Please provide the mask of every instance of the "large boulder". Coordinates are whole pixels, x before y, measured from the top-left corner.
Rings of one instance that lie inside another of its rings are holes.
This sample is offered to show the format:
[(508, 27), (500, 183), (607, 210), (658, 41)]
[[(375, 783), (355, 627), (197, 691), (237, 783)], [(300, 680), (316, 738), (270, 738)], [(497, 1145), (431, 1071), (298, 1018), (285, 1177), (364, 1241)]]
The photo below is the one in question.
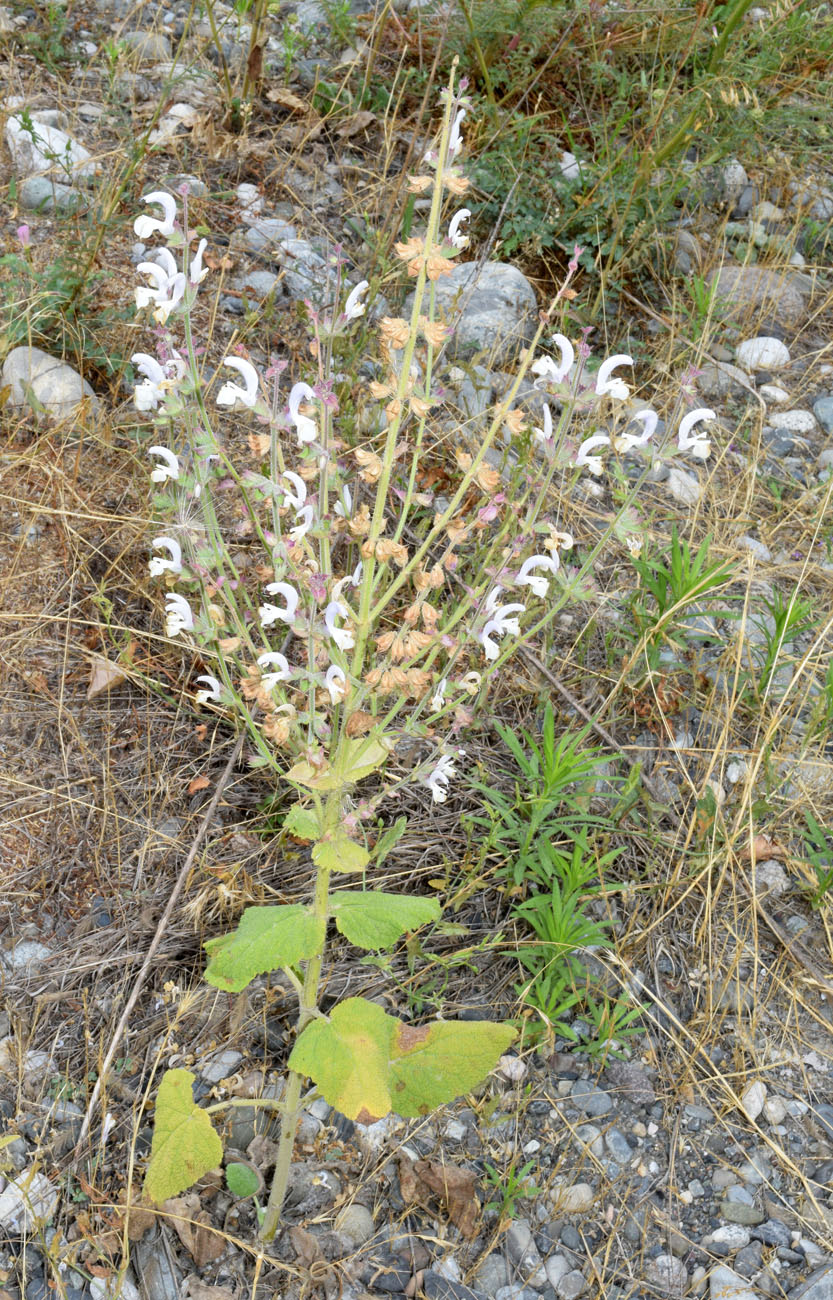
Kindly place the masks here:
[[(454, 265), (450, 275), (441, 277), (436, 283), (436, 298), (438, 317), (454, 327), (454, 332), (448, 343), (447, 356), (467, 359), (478, 353), (485, 353), (484, 359), (493, 369), (511, 361), (530, 340), (537, 325), (537, 301), (531, 282), (516, 268), (508, 263), (469, 263)], [(413, 301), (413, 293), (406, 303), (406, 315), (410, 314)]]
[[(35, 347), (22, 346), (13, 349), (6, 357), (2, 371), (2, 386), (10, 386), (9, 407), (20, 407), (31, 404), (33, 409), (44, 408), (47, 414), (56, 419), (68, 418), (76, 414), (81, 404), (86, 401), (92, 411), (98, 407), (98, 400), (91, 386), (68, 364)], [(35, 400), (36, 406), (30, 402), (30, 394)]]

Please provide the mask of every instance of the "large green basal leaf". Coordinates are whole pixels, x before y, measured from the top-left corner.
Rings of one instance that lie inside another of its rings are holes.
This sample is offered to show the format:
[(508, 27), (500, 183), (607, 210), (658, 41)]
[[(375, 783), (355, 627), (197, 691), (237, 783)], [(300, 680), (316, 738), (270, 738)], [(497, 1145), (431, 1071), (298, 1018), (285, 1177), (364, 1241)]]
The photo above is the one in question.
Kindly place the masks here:
[(311, 1078), (329, 1103), (349, 1118), (368, 1125), (393, 1110), (405, 1117), (424, 1115), (474, 1087), (486, 1076), (516, 1036), (513, 1026), (483, 1022), (437, 1022), (415, 1028), (387, 1015), (380, 1007), (361, 998), (350, 998), (335, 1008), (329, 1020), (314, 1020), (299, 1037), (289, 1061), (290, 1068)]
[(440, 917), (442, 908), (435, 900), (380, 892), (339, 891), (330, 896), (330, 908), (338, 929), (352, 944), (365, 950), (383, 950), (391, 947), (400, 936)]
[(189, 1070), (176, 1069), (165, 1072), (158, 1092), (150, 1160), (143, 1189), (149, 1198), (158, 1204), (186, 1189), (222, 1161), (223, 1150), (220, 1138), (213, 1128), (209, 1116), (193, 1100), (192, 1087), (195, 1077)]
[(235, 932), (207, 941), (204, 945), (210, 960), (205, 972), (206, 981), (225, 992), (240, 992), (255, 976), (286, 966), (292, 966), (318, 952), (324, 940), (324, 926), (306, 907), (296, 904), (278, 906), (252, 907), (244, 910)]

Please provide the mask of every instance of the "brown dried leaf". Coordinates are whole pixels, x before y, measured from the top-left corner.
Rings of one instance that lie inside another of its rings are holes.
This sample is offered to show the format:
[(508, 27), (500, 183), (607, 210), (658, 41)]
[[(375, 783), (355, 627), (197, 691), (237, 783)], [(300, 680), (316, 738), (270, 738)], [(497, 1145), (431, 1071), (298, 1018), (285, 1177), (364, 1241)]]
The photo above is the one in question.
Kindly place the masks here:
[(133, 1242), (141, 1240), (145, 1233), (155, 1226), (159, 1215), (154, 1211), (137, 1203), (131, 1203), (126, 1212), (128, 1239)]
[(360, 110), (350, 116), (336, 129), (335, 134), (343, 139), (351, 138), (365, 130), (376, 121), (376, 114), (369, 110)]
[(231, 1288), (222, 1286), (213, 1286), (205, 1283), (195, 1274), (187, 1276), (183, 1283), (181, 1294), (185, 1300), (235, 1300), (235, 1293)]
[(170, 1217), (170, 1221), (184, 1247), (192, 1257), (197, 1267), (201, 1268), (216, 1259), (224, 1252), (227, 1243), (222, 1234), (213, 1227), (207, 1214), (201, 1208), (199, 1195), (195, 1193), (190, 1193), (182, 1197), (172, 1198), (165, 1202), (163, 1208)]
[(187, 788), (187, 794), (192, 795), (209, 787), (211, 783), (209, 779), (203, 775), (193, 777)]
[(287, 88), (279, 87), (267, 91), (266, 98), (269, 102), (279, 104), (283, 107), (294, 111), (305, 112), (309, 109), (309, 103)]
[(476, 1234), (480, 1205), (476, 1195), (477, 1175), (472, 1171), (429, 1160), (412, 1161), (402, 1156), (399, 1163), (400, 1175), (400, 1190), (405, 1201), (414, 1201), (421, 1204), (435, 1200), (448, 1212), (449, 1218), (464, 1237), (471, 1238)]
[(740, 861), (753, 862), (764, 861), (772, 859), (785, 859), (789, 856), (787, 850), (763, 834), (756, 834), (751, 843), (747, 842), (739, 852)]
[(122, 666), (99, 656), (95, 656), (91, 661), (90, 676), (86, 699), (90, 700), (106, 692), (112, 687), (119, 684), (125, 680), (126, 675)]
[(320, 1249), (317, 1239), (307, 1230), (299, 1226), (290, 1228), (290, 1239), (298, 1260), (304, 1267), (309, 1268), (322, 1258)]

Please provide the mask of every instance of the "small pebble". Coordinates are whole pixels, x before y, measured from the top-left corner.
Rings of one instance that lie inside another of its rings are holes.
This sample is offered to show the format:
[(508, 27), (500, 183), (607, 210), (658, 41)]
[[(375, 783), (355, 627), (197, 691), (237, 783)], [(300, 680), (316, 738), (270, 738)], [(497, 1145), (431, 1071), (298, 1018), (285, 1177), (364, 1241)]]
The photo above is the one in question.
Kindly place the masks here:
[(748, 1119), (754, 1122), (761, 1115), (768, 1091), (762, 1081), (755, 1080), (746, 1087), (741, 1095), (741, 1106)]

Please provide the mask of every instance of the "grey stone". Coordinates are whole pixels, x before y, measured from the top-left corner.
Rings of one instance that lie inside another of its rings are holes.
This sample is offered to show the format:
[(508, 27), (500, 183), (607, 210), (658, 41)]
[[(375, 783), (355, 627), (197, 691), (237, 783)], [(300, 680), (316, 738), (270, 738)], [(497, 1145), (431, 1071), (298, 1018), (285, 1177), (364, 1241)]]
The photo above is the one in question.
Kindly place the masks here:
[(824, 396), (817, 399), (813, 405), (813, 413), (816, 419), (827, 434), (833, 433), (833, 396)]
[(482, 1292), (476, 1291), (459, 1281), (446, 1277), (435, 1269), (429, 1269), (424, 1272), (422, 1290), (429, 1300), (486, 1300)]
[(574, 1134), (575, 1143), (583, 1148), (587, 1148), (594, 1157), (601, 1158), (605, 1150), (605, 1142), (600, 1130), (597, 1126), (590, 1124), (581, 1124), (576, 1127)]
[(570, 1264), (564, 1255), (557, 1253), (549, 1257), (544, 1264), (544, 1268), (549, 1284), (552, 1288), (556, 1289), (560, 1281), (570, 1270)]
[(806, 317), (806, 294), (795, 275), (785, 275), (759, 264), (744, 266), (724, 266), (708, 273), (707, 280), (709, 286), (716, 284), (716, 305), (723, 319), (742, 319), (753, 311), (771, 311), (779, 323), (790, 325), (798, 323)]
[(159, 63), (169, 61), (172, 56), (171, 41), (164, 33), (138, 30), (129, 30), (122, 33), (119, 39), (126, 49), (138, 62), (147, 63)]
[(697, 388), (704, 398), (714, 400), (730, 396), (741, 396), (747, 392), (750, 386), (749, 376), (738, 367), (728, 362), (717, 364), (706, 362), (696, 380)]
[(600, 1117), (609, 1113), (613, 1108), (613, 1103), (609, 1093), (597, 1087), (591, 1082), (584, 1080), (576, 1080), (573, 1084), (570, 1091), (571, 1099), (577, 1108), (594, 1117)]
[(72, 212), (84, 207), (87, 200), (82, 194), (72, 187), (45, 176), (30, 176), (22, 181), (19, 188), (19, 199), (21, 206), (24, 210), (48, 213), (57, 211)]
[(764, 1213), (753, 1205), (749, 1205), (743, 1202), (725, 1199), (720, 1206), (720, 1214), (730, 1223), (739, 1224), (749, 1226), (760, 1224), (766, 1217)]
[(207, 1082), (214, 1084), (231, 1075), (243, 1059), (242, 1053), (231, 1049), (225, 1049), (199, 1065), (200, 1076)]
[(39, 121), (31, 114), (31, 129), (25, 125), (21, 116), (13, 115), (8, 118), (5, 129), (6, 140), (16, 170), (25, 177), (43, 173), (53, 173), (65, 179), (91, 178), (98, 168), (89, 151), (60, 128)]
[(244, 242), (251, 251), (259, 253), (267, 253), (279, 247), (282, 241), (294, 240), (298, 237), (297, 228), (291, 223), (279, 218), (259, 218), (250, 224), (244, 235)]
[(833, 1265), (828, 1264), (818, 1269), (798, 1287), (789, 1292), (789, 1300), (833, 1300)]
[(492, 1252), (483, 1259), (474, 1274), (473, 1279), (478, 1289), (479, 1289), (491, 1297), (508, 1284), (509, 1276), (508, 1264), (504, 1256), (497, 1252)]
[(796, 442), (790, 431), (786, 429), (776, 428), (772, 430), (767, 429), (763, 431), (763, 438), (768, 456), (778, 459), (783, 459), (792, 455), (796, 448)]
[(91, 386), (68, 364), (54, 358), (39, 348), (20, 346), (9, 352), (3, 364), (2, 383), (11, 387), (9, 406), (22, 406), (28, 403), (27, 392), (30, 388), (37, 403), (46, 409), (46, 413), (57, 418), (66, 418), (76, 414), (83, 400), (88, 399), (93, 410), (98, 409), (98, 400)]
[(590, 1210), (595, 1202), (595, 1194), (592, 1187), (583, 1181), (572, 1185), (564, 1186), (554, 1185), (552, 1189), (552, 1201), (554, 1209), (561, 1212), (574, 1213)]
[(582, 1273), (578, 1270), (571, 1270), (562, 1277), (555, 1289), (559, 1300), (577, 1300), (587, 1289), (587, 1283)]
[(633, 1151), (625, 1135), (617, 1128), (613, 1127), (607, 1130), (604, 1140), (610, 1154), (622, 1165), (627, 1165), (633, 1157)]
[(688, 1272), (682, 1261), (669, 1254), (660, 1254), (648, 1262), (645, 1274), (645, 1280), (663, 1294), (670, 1296), (682, 1296), (685, 1292), (688, 1281)]
[(231, 287), (249, 297), (264, 299), (273, 291), (280, 295), (281, 291), (279, 275), (266, 269), (255, 269), (238, 276), (232, 281)]
[(738, 196), (731, 214), (734, 219), (741, 219), (747, 216), (758, 204), (759, 191), (757, 186), (753, 184), (747, 184), (743, 189)]
[(751, 1278), (761, 1268), (763, 1257), (763, 1248), (761, 1242), (755, 1242), (740, 1250), (734, 1258), (734, 1268), (742, 1277)]
[(53, 954), (51, 949), (38, 941), (30, 940), (23, 940), (10, 950), (2, 955), (2, 960), (9, 970), (16, 974), (35, 973), (48, 961), (52, 960)]
[(306, 239), (283, 239), (271, 251), (272, 260), (284, 268), (284, 283), (289, 294), (294, 300), (311, 299), (318, 307), (328, 301), (334, 289), (326, 260)]
[(725, 1244), (732, 1250), (739, 1250), (747, 1246), (750, 1240), (750, 1233), (747, 1228), (739, 1224), (729, 1224), (716, 1229), (703, 1243), (719, 1242)]
[(796, 409), (778, 413), (777, 419), (779, 432), (785, 430), (790, 433), (804, 435), (814, 432), (817, 428), (816, 419), (812, 412), (801, 409)]
[(711, 1271), (709, 1278), (710, 1300), (757, 1300), (755, 1292), (749, 1288), (747, 1280), (726, 1265), (719, 1265)]
[[(436, 300), (440, 318), (445, 315), (446, 323), (456, 327), (447, 345), (447, 356), (467, 359), (476, 353), (485, 352), (491, 365), (497, 366), (512, 359), (534, 333), (537, 310), (535, 291), (527, 278), (514, 266), (504, 263), (487, 263), (481, 267), (474, 262), (455, 265), (450, 274), (436, 281)], [(414, 296), (409, 294), (404, 315), (410, 316)]]
[(519, 1271), (526, 1282), (528, 1275), (537, 1272), (542, 1266), (542, 1260), (535, 1243), (532, 1229), (528, 1220), (518, 1217), (510, 1226), (506, 1234), (506, 1248), (510, 1259)]
[(754, 1196), (750, 1191), (739, 1183), (735, 1182), (728, 1187), (726, 1191), (726, 1199), (731, 1202), (738, 1203), (750, 1206), (754, 1204)]
[(57, 1189), (44, 1174), (31, 1167), (20, 1175), (19, 1179), (9, 1181), (0, 1195), (0, 1226), (11, 1234), (34, 1233), (52, 1216), (58, 1204), (59, 1194)]

